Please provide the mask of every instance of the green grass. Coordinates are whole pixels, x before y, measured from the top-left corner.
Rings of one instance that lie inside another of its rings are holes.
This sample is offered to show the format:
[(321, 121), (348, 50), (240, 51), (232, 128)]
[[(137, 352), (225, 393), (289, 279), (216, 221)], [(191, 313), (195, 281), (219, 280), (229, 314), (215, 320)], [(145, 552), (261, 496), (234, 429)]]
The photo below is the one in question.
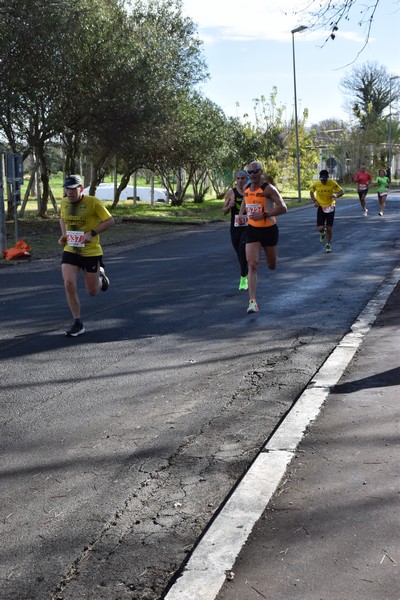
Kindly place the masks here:
[[(174, 206), (162, 204), (153, 204), (146, 202), (137, 202), (135, 206), (132, 201), (120, 201), (116, 207), (111, 210), (114, 217), (126, 218), (130, 217), (144, 220), (151, 219), (163, 220), (167, 222), (176, 221), (186, 222), (190, 221), (199, 222), (219, 220), (225, 220), (222, 210), (223, 200), (219, 200), (209, 194), (202, 203), (194, 203), (191, 187), (189, 187), (187, 197), (181, 206)], [(297, 190), (293, 189), (283, 190), (282, 194), (289, 207), (296, 206), (309, 202), (309, 195), (308, 190), (302, 191), (302, 203), (297, 202)], [(63, 196), (63, 180), (62, 173), (50, 177), (50, 185), (58, 206)], [(33, 197), (27, 202), (24, 220), (38, 219), (37, 200)], [(48, 205), (48, 218), (59, 218), (50, 201)], [(144, 178), (138, 178), (137, 186), (148, 186)], [(155, 178), (155, 187), (162, 187), (161, 180)], [(111, 206), (112, 202), (105, 202), (105, 206)], [(106, 178), (105, 182), (111, 182), (110, 178)]]

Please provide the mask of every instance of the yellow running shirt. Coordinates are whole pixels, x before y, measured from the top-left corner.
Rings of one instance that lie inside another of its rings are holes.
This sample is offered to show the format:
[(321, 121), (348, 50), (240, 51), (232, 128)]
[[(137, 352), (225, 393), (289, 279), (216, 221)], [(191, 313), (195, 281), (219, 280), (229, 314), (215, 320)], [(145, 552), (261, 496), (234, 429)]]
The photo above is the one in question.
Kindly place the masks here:
[(311, 190), (314, 194), (317, 201), (320, 206), (323, 207), (331, 205), (335, 206), (335, 201), (332, 197), (333, 193), (342, 191), (342, 189), (337, 183), (337, 182), (329, 178), (324, 185), (321, 181), (315, 181), (311, 188)]
[[(61, 217), (64, 219), (66, 231), (68, 237), (68, 232), (77, 232), (76, 240), (79, 238), (79, 233), (85, 233), (92, 230), (99, 224), (99, 221), (107, 221), (111, 216), (111, 214), (98, 198), (88, 195), (83, 195), (81, 199), (75, 203), (70, 203), (67, 198), (63, 198), (61, 202)], [(67, 243), (64, 247), (64, 251), (80, 254), (87, 257), (94, 256), (102, 256), (102, 249), (100, 243), (100, 235), (96, 235), (91, 242), (86, 242), (80, 246), (72, 246)], [(70, 234), (70, 239), (74, 237)]]

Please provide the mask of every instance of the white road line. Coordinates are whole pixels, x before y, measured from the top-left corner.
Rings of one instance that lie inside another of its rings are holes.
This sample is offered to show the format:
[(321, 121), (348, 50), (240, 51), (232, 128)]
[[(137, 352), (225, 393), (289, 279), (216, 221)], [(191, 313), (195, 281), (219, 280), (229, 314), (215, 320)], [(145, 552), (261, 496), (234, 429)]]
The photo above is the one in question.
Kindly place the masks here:
[(381, 285), (374, 296), (359, 315), (352, 327), (321, 367), (274, 434), (266, 444), (220, 512), (207, 530), (192, 554), (181, 575), (167, 593), (164, 600), (215, 600), (226, 578), (226, 573), (232, 569), (236, 559), (256, 523), (263, 513), (281, 481), (308, 426), (318, 415), (333, 386), (337, 383), (400, 279), (400, 264)]

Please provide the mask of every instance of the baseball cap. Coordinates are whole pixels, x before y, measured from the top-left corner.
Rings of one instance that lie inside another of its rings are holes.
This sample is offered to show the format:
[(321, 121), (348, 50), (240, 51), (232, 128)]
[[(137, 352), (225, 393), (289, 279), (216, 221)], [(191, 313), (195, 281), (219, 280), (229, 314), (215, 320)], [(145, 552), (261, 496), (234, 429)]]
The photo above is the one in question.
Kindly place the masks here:
[(329, 174), (327, 170), (321, 170), (319, 174), (319, 178), (322, 180), (326, 180), (329, 179)]
[(237, 170), (235, 177), (245, 177), (247, 180), (249, 177), (247, 172), (243, 170), (239, 170), (238, 172)]
[(80, 176), (76, 175), (68, 175), (64, 183), (64, 187), (67, 188), (76, 188), (83, 185), (83, 182)]

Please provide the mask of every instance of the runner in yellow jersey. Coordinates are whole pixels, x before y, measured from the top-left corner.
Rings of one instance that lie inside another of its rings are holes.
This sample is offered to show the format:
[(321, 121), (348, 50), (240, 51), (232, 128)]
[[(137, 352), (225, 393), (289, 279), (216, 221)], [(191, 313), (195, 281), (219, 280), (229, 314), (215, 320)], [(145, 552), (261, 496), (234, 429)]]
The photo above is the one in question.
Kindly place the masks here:
[(71, 175), (66, 178), (64, 185), (67, 197), (62, 199), (60, 225), (62, 234), (58, 243), (63, 246), (62, 265), (62, 272), (67, 302), (74, 319), (72, 326), (66, 331), (66, 335), (75, 337), (84, 333), (85, 329), (81, 320), (80, 305), (77, 286), (78, 274), (83, 271), (87, 293), (91, 296), (95, 296), (100, 290), (107, 291), (109, 284), (109, 280), (105, 273), (102, 258), (102, 250), (99, 239), (99, 234), (113, 225), (114, 221), (110, 213), (96, 197), (83, 195), (84, 186), (81, 177), (77, 175)]
[(263, 174), (262, 164), (253, 160), (246, 169), (250, 179), (250, 185), (245, 189), (242, 203), (239, 213), (239, 217), (241, 221), (246, 210), (248, 222), (246, 241), (246, 255), (248, 263), (248, 281), (249, 299), (248, 314), (258, 312), (259, 308), (256, 300), (257, 276), (261, 248), (264, 251), (267, 265), (272, 270), (276, 268), (277, 258), (277, 248), (279, 232), (276, 222), (276, 216), (287, 212), (287, 207), (276, 187), (267, 181)]
[(329, 173), (326, 169), (320, 171), (319, 176), (319, 180), (312, 185), (310, 192), (310, 196), (314, 204), (314, 206), (318, 208), (317, 213), (317, 227), (320, 233), (320, 241), (321, 243), (326, 239), (326, 244), (325, 251), (330, 254), (331, 250), (332, 228), (334, 220), (336, 199), (344, 195), (344, 190), (338, 185), (336, 181), (329, 179)]

